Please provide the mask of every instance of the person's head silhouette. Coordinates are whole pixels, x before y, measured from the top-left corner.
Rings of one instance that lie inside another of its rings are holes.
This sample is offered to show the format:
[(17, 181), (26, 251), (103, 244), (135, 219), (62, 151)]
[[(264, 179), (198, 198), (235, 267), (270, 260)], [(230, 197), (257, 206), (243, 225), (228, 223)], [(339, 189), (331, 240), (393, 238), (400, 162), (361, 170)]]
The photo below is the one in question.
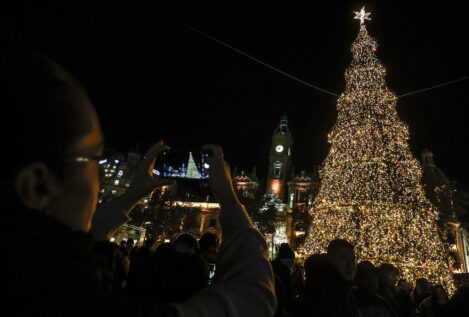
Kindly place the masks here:
[(10, 54), (3, 54), (1, 64), (1, 90), (2, 110), (1, 121), (2, 149), (8, 153), (7, 163), (8, 169), (7, 176), (2, 182), (2, 189), (9, 193), (7, 205), (12, 209), (24, 207), (43, 213), (58, 220), (74, 230), (89, 231), (98, 196), (100, 168), (98, 161), (103, 149), (103, 137), (96, 112), (81, 84), (61, 67), (43, 55), (20, 52), (15, 52)]

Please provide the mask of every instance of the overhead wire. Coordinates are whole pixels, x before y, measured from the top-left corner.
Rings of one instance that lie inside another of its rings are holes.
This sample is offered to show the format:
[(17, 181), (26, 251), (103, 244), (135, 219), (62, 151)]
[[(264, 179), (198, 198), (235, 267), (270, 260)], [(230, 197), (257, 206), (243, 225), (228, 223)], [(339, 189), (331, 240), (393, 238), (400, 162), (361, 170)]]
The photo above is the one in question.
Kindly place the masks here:
[[(206, 33), (179, 20), (175, 18), (171, 18), (169, 19), (203, 36), (228, 48), (258, 63), (266, 67), (287, 77), (303, 84), (309, 87), (320, 91), (333, 96), (339, 97), (339, 95), (309, 83), (275, 67), (241, 50)], [(404, 94), (397, 96), (400, 98), (412, 95), (444, 86), (468, 79), (469, 76), (465, 76), (459, 79), (446, 82), (430, 87), (417, 90)]]
[(414, 91), (398, 96), (400, 98), (411, 95), (419, 93), (425, 91), (437, 88), (444, 86), (461, 81), (465, 80), (469, 78), (469, 76), (466, 76), (459, 79), (447, 82), (441, 84), (426, 88)]
[(334, 93), (321, 88), (311, 84), (298, 78), (283, 71), (249, 54), (245, 53), (245, 52), (214, 37), (180, 21), (176, 19), (172, 19), (176, 22), (195, 32), (200, 34), (207, 38), (208, 38), (226, 47), (231, 49), (240, 54), (253, 60), (258, 63), (275, 71), (294, 80), (310, 87), (331, 95), (338, 97), (338, 95)]

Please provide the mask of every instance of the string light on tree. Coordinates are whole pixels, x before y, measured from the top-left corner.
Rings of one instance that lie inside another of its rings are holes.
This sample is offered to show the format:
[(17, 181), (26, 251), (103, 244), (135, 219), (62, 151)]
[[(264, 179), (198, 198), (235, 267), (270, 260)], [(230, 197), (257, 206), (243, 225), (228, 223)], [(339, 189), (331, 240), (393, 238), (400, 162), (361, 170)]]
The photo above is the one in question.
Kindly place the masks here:
[(387, 262), (392, 263), (401, 269), (404, 278), (413, 282), (420, 277), (425, 277), (435, 283), (444, 285), (451, 294), (455, 288), (449, 261), (449, 256), (436, 228), (437, 212), (426, 197), (420, 181), (422, 171), (419, 163), (412, 155), (407, 142), (409, 134), (408, 128), (400, 119), (395, 108), (397, 101), (396, 95), (388, 89), (384, 78), (386, 70), (376, 56), (377, 42), (368, 35), (364, 21), (370, 19), (364, 8), (354, 18), (360, 20), (360, 30), (352, 46), (352, 62), (345, 72), (346, 88), (337, 101), (338, 119), (328, 136), (331, 147), (320, 172), (321, 186), (311, 210), (312, 224), (304, 246), (305, 253), (323, 253), (331, 240), (339, 238), (353, 242), (358, 260), (368, 260), (377, 265)]

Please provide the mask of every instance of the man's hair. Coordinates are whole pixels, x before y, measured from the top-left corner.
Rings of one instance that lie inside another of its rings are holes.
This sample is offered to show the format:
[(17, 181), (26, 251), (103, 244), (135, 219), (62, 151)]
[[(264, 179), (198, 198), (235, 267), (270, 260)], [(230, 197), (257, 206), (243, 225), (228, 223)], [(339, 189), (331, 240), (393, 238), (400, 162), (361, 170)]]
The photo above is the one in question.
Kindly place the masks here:
[(192, 234), (186, 232), (179, 235), (176, 239), (174, 243), (175, 244), (179, 243), (183, 243), (194, 248), (194, 249), (197, 253), (199, 247), (198, 244), (197, 240), (195, 238)]
[(373, 291), (373, 282), (372, 275), (376, 273), (376, 279), (377, 277), (378, 270), (371, 262), (367, 261), (363, 261), (359, 263), (358, 263), (356, 267), (356, 273), (354, 277), (354, 284), (359, 288), (363, 290), (366, 290)]
[(398, 284), (404, 283), (405, 284), (408, 282), (403, 278), (401, 278), (398, 280)]
[[(33, 162), (42, 162), (46, 164), (51, 160), (65, 157), (74, 141), (85, 134), (91, 129), (91, 125), (86, 124), (81, 109), (77, 106), (75, 98), (78, 90), (84, 91), (80, 83), (57, 64), (41, 54), (12, 49), (1, 52), (0, 89), (1, 112), (0, 117), (0, 137), (2, 141), (1, 145), (3, 153), (2, 158), (5, 168), (2, 180), (2, 191), (14, 194), (13, 185), (14, 178), (22, 167)], [(49, 164), (50, 169), (60, 169), (59, 164)]]
[(356, 276), (361, 273), (366, 274), (366, 275), (372, 273), (378, 273), (378, 269), (369, 261), (365, 260), (366, 261), (362, 261), (357, 264), (357, 269)]
[(388, 274), (390, 272), (395, 272), (397, 276), (398, 275), (400, 274), (399, 270), (397, 267), (390, 263), (384, 263), (380, 265), (378, 269), (380, 276), (384, 276)]
[(295, 258), (295, 254), (288, 243), (282, 243), (280, 246), (277, 256), (278, 259), (282, 259)]
[(217, 248), (219, 243), (219, 241), (217, 235), (213, 233), (207, 232), (206, 234), (205, 232), (199, 240), (199, 244), (200, 252), (204, 252), (205, 251), (211, 247), (213, 247)]
[(327, 252), (328, 254), (332, 254), (336, 252), (341, 248), (348, 248), (352, 250), (354, 250), (354, 248), (352, 244), (347, 241), (343, 239), (335, 239), (330, 242), (327, 248)]

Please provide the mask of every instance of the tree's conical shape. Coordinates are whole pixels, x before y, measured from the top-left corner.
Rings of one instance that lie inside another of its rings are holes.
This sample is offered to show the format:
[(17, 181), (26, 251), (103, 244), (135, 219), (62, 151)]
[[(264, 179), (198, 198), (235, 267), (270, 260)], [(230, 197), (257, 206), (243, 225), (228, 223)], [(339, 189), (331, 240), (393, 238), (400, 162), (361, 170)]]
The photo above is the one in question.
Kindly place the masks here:
[(186, 178), (193, 179), (200, 179), (201, 177), (199, 170), (198, 170), (194, 160), (191, 152), (190, 151), (189, 156), (188, 165), (186, 174)]
[(444, 285), (451, 293), (454, 286), (447, 253), (437, 230), (437, 212), (426, 197), (420, 181), (422, 171), (419, 162), (413, 157), (407, 142), (409, 133), (407, 126), (399, 119), (396, 108), (397, 96), (387, 88), (385, 80), (386, 70), (375, 55), (377, 42), (367, 34), (366, 25), (362, 24), (358, 35), (352, 46), (353, 60), (345, 72), (346, 84), (345, 91), (337, 101), (338, 119), (328, 137), (331, 147), (320, 172), (322, 183), (318, 194), (311, 210), (312, 222), (304, 247), (305, 253), (316, 253), (325, 251), (330, 241), (334, 239), (345, 239), (355, 245), (357, 260), (371, 260), (376, 266), (385, 263), (393, 263), (400, 269), (407, 280), (414, 281), (420, 277), (425, 277), (436, 283)]

